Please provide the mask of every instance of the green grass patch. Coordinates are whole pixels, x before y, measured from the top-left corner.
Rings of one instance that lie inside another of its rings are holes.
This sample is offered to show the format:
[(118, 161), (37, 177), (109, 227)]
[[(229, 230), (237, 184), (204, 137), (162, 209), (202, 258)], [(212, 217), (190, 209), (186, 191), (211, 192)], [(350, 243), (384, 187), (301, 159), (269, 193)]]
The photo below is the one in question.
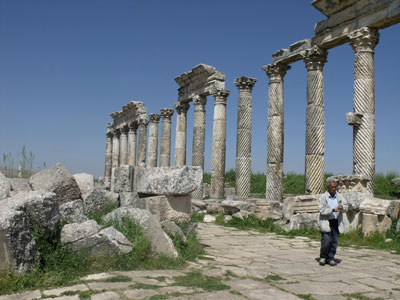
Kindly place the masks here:
[(276, 281), (285, 280), (285, 278), (284, 278), (279, 275), (269, 275), (264, 278), (268, 281)]
[(204, 214), (203, 214), (196, 212), (192, 212), (191, 219), (193, 221), (202, 222), (204, 217)]
[(158, 276), (153, 279), (155, 279), (159, 281), (160, 282), (165, 282), (166, 281), (166, 277), (164, 276)]
[(164, 300), (173, 297), (177, 297), (187, 295), (189, 294), (186, 294), (178, 292), (173, 292), (169, 293), (156, 295), (151, 296), (149, 299), (150, 300)]
[(129, 287), (135, 289), (158, 289), (164, 286), (150, 284), (140, 283), (135, 283), (134, 285), (130, 285)]
[(360, 293), (352, 293), (348, 294), (344, 294), (341, 296), (347, 297), (348, 300), (356, 299), (361, 300), (383, 300), (383, 298), (372, 298), (364, 295)]
[(117, 275), (119, 276), (115, 276), (101, 280), (104, 282), (131, 282), (132, 280), (133, 279), (127, 276), (121, 275)]
[(200, 271), (193, 271), (186, 274), (182, 276), (174, 277), (175, 282), (171, 285), (179, 286), (192, 287), (197, 287), (202, 289), (206, 291), (212, 291), (227, 290), (231, 288), (221, 282), (221, 278), (217, 277), (203, 275)]
[(99, 224), (102, 224), (103, 222), (103, 218), (104, 216), (117, 208), (118, 208), (118, 206), (117, 202), (113, 200), (109, 200), (108, 204), (107, 205), (104, 209), (90, 213), (88, 214), (88, 218), (94, 220)]
[(309, 300), (317, 300), (317, 299), (313, 297), (309, 294), (297, 294), (295, 295), (302, 299)]

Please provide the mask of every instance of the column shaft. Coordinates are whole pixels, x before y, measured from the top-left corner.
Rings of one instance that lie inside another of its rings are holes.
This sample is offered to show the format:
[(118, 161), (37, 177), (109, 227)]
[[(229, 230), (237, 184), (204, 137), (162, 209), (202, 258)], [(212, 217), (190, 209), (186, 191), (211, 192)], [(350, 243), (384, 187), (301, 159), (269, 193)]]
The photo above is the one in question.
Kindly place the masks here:
[(236, 187), (235, 192), (236, 196), (243, 198), (250, 197), (251, 181), (251, 145), (252, 123), (252, 94), (251, 96), (252, 89), (257, 80), (253, 78), (243, 76), (236, 79), (235, 83), (239, 90), (237, 126), (236, 162)]
[(147, 126), (149, 122), (148, 120), (144, 119), (140, 119), (139, 124), (139, 131), (138, 150), (138, 166), (144, 168), (146, 167), (146, 156), (147, 136)]
[(326, 51), (315, 46), (305, 51), (304, 56), (304, 61), (308, 71), (307, 80), (307, 98), (306, 121), (306, 139), (305, 143), (306, 147), (305, 166), (305, 194), (322, 194), (324, 191), (324, 167), (325, 135), (324, 102), (323, 68), (327, 55)]
[(134, 166), (136, 165), (136, 156), (137, 136), (137, 132), (138, 124), (135, 122), (134, 122), (130, 124), (129, 129), (129, 134), (128, 141), (129, 145), (128, 162), (129, 165)]
[(160, 115), (158, 114), (150, 114), (149, 138), (148, 147), (148, 157), (147, 166), (150, 167), (157, 167), (158, 145), (158, 124), (160, 119)]
[(112, 124), (109, 124), (106, 136), (106, 150), (105, 163), (105, 167), (104, 180), (105, 186), (108, 190), (110, 188), (110, 184), (112, 169), (112, 139), (113, 139), (110, 126)]
[(353, 127), (353, 173), (357, 175), (363, 175), (368, 177), (372, 180), (367, 184), (367, 188), (372, 194), (374, 191), (375, 160), (375, 105), (374, 82), (374, 49), (379, 39), (379, 35), (378, 30), (365, 27), (350, 34), (350, 44), (354, 51), (354, 112), (361, 116), (361, 123)]
[(115, 168), (119, 166), (119, 146), (120, 140), (119, 142), (120, 132), (118, 129), (113, 132), (112, 147), (112, 168)]
[[(198, 96), (193, 99), (194, 107), (195, 105), (194, 114), (193, 141), (192, 150), (192, 166), (200, 166), (203, 170), (204, 175), (204, 162), (205, 140), (205, 106), (207, 101), (207, 97)], [(197, 189), (192, 192), (192, 199), (203, 199), (203, 185), (201, 184)]]
[(218, 91), (214, 96), (215, 98), (214, 112), (213, 131), (212, 158), (211, 179), (211, 186), (210, 197), (214, 199), (223, 199), (224, 195), (224, 184), (226, 147), (226, 103), (229, 92), (228, 90)]
[(175, 158), (174, 160), (175, 166), (182, 166), (186, 164), (186, 155), (187, 133), (187, 110), (190, 108), (188, 103), (179, 102), (174, 105), (176, 109), (177, 113), (176, 135), (175, 142)]
[(120, 151), (119, 164), (122, 165), (126, 165), (127, 163), (128, 142), (128, 127), (124, 127), (121, 129), (120, 144)]
[(271, 201), (280, 202), (283, 197), (283, 168), (284, 136), (284, 106), (283, 83), (283, 79), (290, 66), (278, 63), (263, 67), (269, 78), (269, 92), (268, 115), (268, 136), (267, 141), (268, 145), (267, 154), (267, 167), (266, 190), (266, 200)]
[(168, 167), (170, 166), (171, 156), (171, 118), (174, 112), (172, 109), (164, 108), (165, 109), (161, 109), (161, 115), (162, 119), (161, 126), (161, 135), (160, 158), (160, 162), (159, 166), (162, 167)]

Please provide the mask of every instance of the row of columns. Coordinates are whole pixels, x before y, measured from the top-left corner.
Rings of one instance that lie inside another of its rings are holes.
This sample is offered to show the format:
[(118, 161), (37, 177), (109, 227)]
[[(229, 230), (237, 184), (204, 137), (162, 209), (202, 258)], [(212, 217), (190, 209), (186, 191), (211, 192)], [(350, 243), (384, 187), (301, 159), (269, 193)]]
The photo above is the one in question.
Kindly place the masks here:
[[(362, 28), (348, 35), (354, 53), (354, 113), (359, 121), (348, 123), (353, 126), (353, 174), (362, 175), (371, 179), (367, 187), (370, 192), (374, 192), (375, 154), (375, 128), (374, 63), (374, 50), (379, 38), (378, 30), (369, 28)], [(302, 54), (308, 72), (307, 77), (307, 89), (305, 171), (305, 192), (311, 194), (319, 194), (324, 192), (324, 168), (325, 134), (324, 101), (323, 68), (327, 58), (327, 51), (315, 46)], [(266, 71), (269, 81), (268, 132), (267, 174), (266, 191), (266, 199), (270, 201), (280, 201), (283, 196), (283, 166), (284, 144), (284, 107), (283, 80), (286, 73), (290, 68), (287, 64), (276, 63), (262, 68)]]

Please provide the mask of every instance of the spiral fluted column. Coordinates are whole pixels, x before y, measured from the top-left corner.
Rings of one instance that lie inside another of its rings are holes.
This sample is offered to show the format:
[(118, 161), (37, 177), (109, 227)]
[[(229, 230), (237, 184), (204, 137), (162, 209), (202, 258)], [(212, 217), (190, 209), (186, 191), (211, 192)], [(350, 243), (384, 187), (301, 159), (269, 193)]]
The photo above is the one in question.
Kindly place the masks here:
[[(197, 96), (193, 98), (194, 110), (194, 121), (193, 134), (192, 157), (192, 166), (200, 166), (203, 170), (204, 175), (204, 161), (205, 139), (205, 106), (207, 102), (207, 98), (202, 96)], [(203, 185), (201, 184), (197, 189), (192, 192), (192, 199), (203, 199)]]
[(187, 134), (187, 112), (189, 108), (189, 103), (179, 102), (174, 105), (177, 112), (176, 136), (175, 139), (175, 157), (174, 162), (175, 166), (182, 166), (186, 164), (186, 156)]
[(364, 27), (349, 34), (350, 40), (350, 44), (354, 51), (354, 113), (361, 117), (359, 124), (353, 124), (353, 173), (357, 175), (363, 175), (368, 177), (372, 180), (367, 184), (367, 188), (372, 194), (374, 191), (375, 157), (375, 102), (374, 79), (374, 49), (378, 42), (379, 38), (378, 30), (366, 27)]
[(128, 127), (126, 126), (121, 128), (120, 143), (120, 150), (119, 165), (126, 165), (127, 163), (128, 142)]
[(137, 139), (137, 135), (138, 123), (136, 122), (131, 122), (129, 126), (129, 132), (128, 141), (129, 145), (128, 162), (129, 165), (134, 166), (136, 165), (136, 153)]
[(270, 201), (281, 202), (283, 195), (283, 175), (284, 131), (284, 104), (283, 81), (285, 75), (290, 66), (280, 63), (268, 65), (261, 68), (266, 72), (269, 79), (269, 92), (268, 115), (268, 134), (267, 141), (268, 145), (267, 154), (267, 167), (266, 190), (266, 200)]
[(138, 166), (143, 168), (146, 167), (146, 156), (147, 136), (147, 128), (149, 121), (145, 119), (140, 119), (139, 122), (139, 130), (138, 149)]
[(327, 51), (315, 46), (303, 52), (305, 65), (308, 71), (307, 78), (307, 98), (306, 121), (306, 139), (305, 143), (306, 147), (305, 164), (305, 194), (322, 194), (324, 191), (324, 162), (325, 140), (324, 98), (323, 69), (324, 65), (327, 60)]
[(229, 90), (222, 90), (214, 94), (215, 101), (214, 108), (213, 134), (212, 155), (211, 180), (211, 186), (210, 197), (213, 199), (223, 199), (224, 195), (224, 184), (226, 147), (226, 106), (227, 98), (229, 94)]
[(112, 125), (110, 122), (107, 127), (106, 138), (106, 146), (105, 165), (104, 180), (105, 188), (108, 189), (110, 188), (110, 184), (112, 169), (112, 137), (113, 139), (112, 130)]
[(161, 124), (161, 136), (160, 157), (160, 161), (159, 166), (162, 167), (168, 167), (170, 166), (171, 156), (171, 118), (174, 112), (172, 109), (164, 108), (160, 110), (162, 119)]
[(236, 79), (234, 83), (238, 87), (239, 91), (237, 127), (236, 159), (236, 187), (235, 192), (236, 196), (243, 198), (250, 197), (251, 179), (251, 145), (252, 123), (252, 90), (257, 80), (253, 78), (243, 76)]
[(148, 157), (147, 166), (150, 167), (157, 167), (158, 145), (158, 126), (160, 119), (160, 114), (155, 114), (153, 113), (149, 115), (150, 122), (149, 131), (148, 152)]

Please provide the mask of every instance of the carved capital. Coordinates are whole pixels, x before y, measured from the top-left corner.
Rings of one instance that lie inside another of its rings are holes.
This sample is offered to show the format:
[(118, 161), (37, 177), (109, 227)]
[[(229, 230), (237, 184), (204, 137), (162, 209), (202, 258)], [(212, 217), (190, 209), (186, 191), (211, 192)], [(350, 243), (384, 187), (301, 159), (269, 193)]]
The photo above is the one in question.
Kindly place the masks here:
[(106, 137), (112, 137), (113, 135), (113, 125), (112, 123), (108, 123), (107, 126)]
[(155, 123), (158, 124), (160, 120), (161, 116), (160, 114), (151, 113), (149, 116), (150, 121), (151, 123)]
[(149, 123), (149, 120), (145, 119), (140, 119), (139, 122), (139, 128), (146, 128)]
[(247, 90), (251, 91), (257, 81), (257, 79), (244, 76), (242, 76), (240, 77), (235, 79), (234, 83), (238, 88), (240, 90)]
[(128, 134), (129, 128), (128, 126), (124, 126), (120, 128), (121, 135), (125, 135)]
[(169, 108), (163, 108), (161, 109), (160, 110), (161, 114), (160, 112), (162, 118), (165, 119), (171, 120), (171, 118), (174, 112), (174, 110)]
[(266, 73), (269, 78), (270, 82), (281, 82), (286, 74), (287, 70), (289, 70), (291, 67), (289, 65), (281, 63), (277, 63), (273, 64), (267, 65), (261, 68), (266, 72)]
[(230, 90), (224, 89), (226, 90), (221, 90), (216, 92), (214, 95), (215, 103), (221, 103), (226, 104), (226, 102), (230, 92), (228, 91)]
[(350, 39), (350, 44), (354, 51), (355, 52), (373, 52), (375, 47), (377, 44), (379, 40), (379, 33), (377, 29), (367, 27), (363, 27), (350, 33), (348, 36)]
[(120, 129), (115, 129), (113, 132), (113, 136), (117, 137), (118, 139), (120, 137), (121, 133)]
[(174, 107), (179, 115), (183, 113), (186, 114), (190, 106), (189, 103), (183, 102), (178, 102), (174, 104)]
[(138, 122), (132, 122), (129, 124), (129, 128), (130, 132), (135, 132), (136, 134), (138, 127)]
[(195, 108), (200, 107), (201, 107), (205, 106), (207, 102), (207, 98), (206, 97), (195, 95), (197, 96), (194, 96), (193, 100), (192, 100), (195, 107)]
[(308, 71), (317, 70), (322, 71), (325, 63), (327, 62), (327, 56), (328, 52), (325, 50), (317, 46), (313, 46), (313, 47), (302, 52), (303, 60), (304, 58), (305, 65)]

